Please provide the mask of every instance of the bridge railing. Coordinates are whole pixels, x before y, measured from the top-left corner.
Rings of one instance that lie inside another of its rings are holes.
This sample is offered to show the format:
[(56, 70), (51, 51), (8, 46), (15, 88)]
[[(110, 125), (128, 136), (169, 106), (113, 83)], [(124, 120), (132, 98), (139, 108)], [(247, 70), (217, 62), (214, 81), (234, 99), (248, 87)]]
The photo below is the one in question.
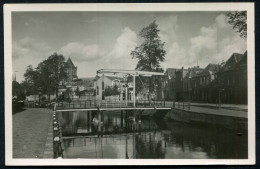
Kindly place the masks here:
[[(102, 108), (134, 108), (133, 101), (129, 101), (127, 102), (123, 100), (119, 101), (107, 100), (97, 101), (99, 100), (77, 100), (79, 101), (65, 102), (58, 102), (56, 108), (59, 109), (89, 109), (93, 108), (94, 109), (99, 107)], [(190, 103), (188, 102), (177, 102), (161, 100), (136, 100), (136, 108), (170, 108), (174, 107), (174, 108), (190, 110)]]
[(75, 109), (90, 108), (95, 108), (99, 105), (98, 104), (97, 100), (82, 100), (84, 101), (78, 100), (80, 101), (64, 102), (58, 102), (56, 107), (58, 108), (56, 109)]

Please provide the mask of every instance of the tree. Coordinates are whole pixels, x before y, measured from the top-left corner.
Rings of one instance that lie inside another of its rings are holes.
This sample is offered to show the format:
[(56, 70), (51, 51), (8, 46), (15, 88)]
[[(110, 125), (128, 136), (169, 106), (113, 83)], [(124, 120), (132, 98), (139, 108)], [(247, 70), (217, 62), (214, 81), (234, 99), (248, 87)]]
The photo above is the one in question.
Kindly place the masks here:
[(28, 66), (26, 71), (24, 75), (26, 81), (34, 90), (33, 89), (34, 94), (36, 94), (39, 87), (41, 87), (43, 93), (45, 93), (49, 95), (49, 99), (50, 99), (50, 95), (54, 93), (57, 95), (59, 84), (61, 81), (66, 80), (68, 76), (66, 71), (65, 68), (65, 59), (63, 55), (59, 55), (56, 53), (54, 53), (45, 60), (38, 64), (38, 65), (35, 69), (30, 65)]
[(14, 81), (12, 81), (12, 95), (14, 99), (14, 95), (16, 99), (17, 97), (17, 100), (24, 100), (25, 99), (25, 95), (24, 91), (23, 91), (21, 86), (18, 82)]
[(232, 25), (234, 30), (240, 34), (240, 37), (245, 38), (247, 38), (247, 11), (234, 11), (232, 12), (228, 12), (226, 15), (227, 21), (228, 19), (228, 23)]
[(65, 94), (66, 92), (66, 98), (68, 102), (71, 102), (72, 98), (71, 100), (72, 91), (71, 88), (67, 88)]
[(40, 79), (39, 74), (36, 70), (33, 69), (32, 65), (29, 65), (26, 70), (25, 75), (24, 73), (25, 81), (21, 84), (23, 85), (25, 90), (27, 89), (28, 93), (28, 95), (33, 94), (37, 94), (37, 88), (40, 86), (39, 77)]
[(75, 92), (75, 93), (80, 99), (80, 91), (78, 85)]
[(28, 96), (32, 94), (36, 94), (35, 90), (36, 91), (37, 90), (32, 87), (34, 86), (32, 86), (26, 81), (22, 81), (20, 85), (21, 85), (21, 88), (25, 95), (26, 96)]
[[(138, 59), (138, 64), (137, 62), (136, 70), (147, 71), (159, 72), (163, 72), (163, 70), (159, 64), (165, 60), (166, 51), (164, 50), (164, 46), (165, 42), (160, 41), (158, 25), (157, 26), (156, 21), (153, 21), (150, 25), (142, 29), (139, 34), (139, 37), (142, 41), (142, 43), (134, 49), (131, 53), (133, 59)], [(148, 86), (149, 90), (149, 92), (154, 92), (156, 86), (159, 86), (160, 80), (156, 77), (151, 77), (147, 78), (143, 77), (140, 77), (136, 82), (137, 92), (138, 92), (143, 88)]]
[(43, 90), (45, 93), (50, 95), (51, 94), (55, 93), (57, 97), (58, 88), (60, 83), (60, 82), (67, 79), (68, 77), (67, 73), (65, 69), (65, 59), (63, 55), (59, 55), (56, 53), (55, 53), (48, 57), (48, 59), (40, 63), (36, 69), (39, 73), (40, 75), (40, 79), (39, 79), (42, 85)]
[(116, 85), (112, 86), (108, 86), (105, 88), (104, 95), (106, 96), (110, 96), (119, 95), (120, 93), (119, 89), (118, 91), (118, 86)]

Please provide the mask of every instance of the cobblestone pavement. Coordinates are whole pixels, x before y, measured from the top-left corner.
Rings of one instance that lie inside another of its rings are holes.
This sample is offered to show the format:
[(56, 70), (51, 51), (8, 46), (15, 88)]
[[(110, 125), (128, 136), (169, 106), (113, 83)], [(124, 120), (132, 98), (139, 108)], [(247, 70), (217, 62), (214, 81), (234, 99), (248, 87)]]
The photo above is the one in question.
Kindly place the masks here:
[(51, 120), (52, 120), (52, 111), (48, 109), (42, 108), (32, 108), (13, 115), (13, 158), (43, 158), (44, 151), (47, 137)]

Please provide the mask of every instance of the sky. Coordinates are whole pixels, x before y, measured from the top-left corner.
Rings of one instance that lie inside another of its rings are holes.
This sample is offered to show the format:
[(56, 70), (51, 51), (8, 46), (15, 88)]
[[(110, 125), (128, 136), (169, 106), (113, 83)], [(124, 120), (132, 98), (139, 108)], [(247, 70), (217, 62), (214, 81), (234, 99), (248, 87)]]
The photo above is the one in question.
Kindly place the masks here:
[(234, 53), (244, 53), (247, 48), (246, 40), (242, 39), (232, 28), (227, 22), (225, 16), (226, 12), (12, 12), (12, 51), (13, 75), (16, 71), (16, 78), (18, 82), (25, 80), (23, 76), (28, 65), (32, 65), (35, 68), (42, 61), (55, 52), (59, 54), (63, 54), (66, 60), (70, 57), (74, 63), (78, 68), (78, 77), (95, 77), (97, 69), (127, 69), (131, 70), (135, 69), (137, 60), (132, 58), (130, 54), (132, 50), (141, 43), (138, 33), (145, 27), (155, 20), (160, 30), (159, 35), (161, 39), (165, 44), (164, 48), (166, 51), (165, 61), (160, 64), (165, 70), (168, 68), (186, 68), (196, 66), (205, 67), (210, 63), (219, 63), (228, 59)]

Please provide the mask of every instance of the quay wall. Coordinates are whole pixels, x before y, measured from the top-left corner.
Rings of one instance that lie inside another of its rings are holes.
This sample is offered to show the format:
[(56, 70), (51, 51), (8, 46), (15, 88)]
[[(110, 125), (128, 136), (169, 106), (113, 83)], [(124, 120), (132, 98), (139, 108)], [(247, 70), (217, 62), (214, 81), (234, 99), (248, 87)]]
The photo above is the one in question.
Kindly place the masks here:
[(176, 109), (174, 108), (170, 111), (164, 116), (165, 120), (172, 120), (181, 122), (203, 124), (207, 124), (218, 127), (222, 127), (234, 130), (243, 131), (247, 131), (248, 127), (248, 118), (229, 116), (219, 115), (202, 113), (194, 112), (186, 110)]

